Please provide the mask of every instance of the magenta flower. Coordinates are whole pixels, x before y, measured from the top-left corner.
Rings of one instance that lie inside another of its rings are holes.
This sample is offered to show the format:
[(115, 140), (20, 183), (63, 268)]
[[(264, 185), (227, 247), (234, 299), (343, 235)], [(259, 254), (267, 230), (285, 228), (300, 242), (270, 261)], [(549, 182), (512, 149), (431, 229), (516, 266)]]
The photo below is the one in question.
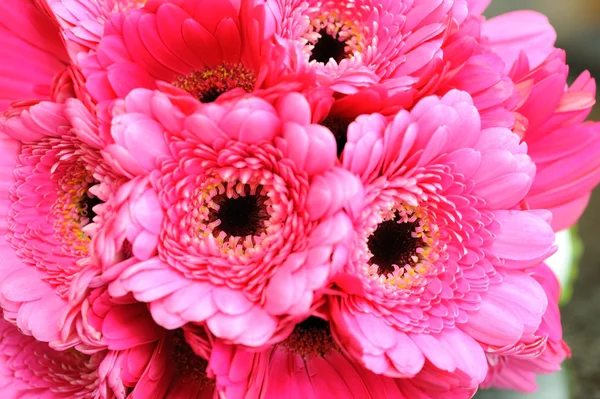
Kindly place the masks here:
[(43, 341), (58, 342), (58, 326), (66, 308), (70, 283), (88, 257), (88, 247), (93, 230), (92, 222), (99, 203), (110, 189), (110, 179), (103, 179), (111, 173), (102, 167), (103, 162), (98, 151), (94, 147), (93, 118), (82, 104), (74, 99), (64, 104), (45, 102), (13, 109), (0, 118), (0, 130), (11, 138), (4, 136), (3, 154), (4, 180), (3, 232), (8, 239), (1, 244), (3, 260), (0, 270), (0, 302), (4, 310), (4, 317), (17, 325), (23, 332)]
[[(213, 334), (227, 341), (253, 346), (261, 346), (275, 339), (296, 318), (306, 315), (331, 278), (346, 263), (352, 227), (343, 208), (360, 199), (360, 183), (351, 174), (336, 166), (335, 142), (331, 133), (321, 126), (311, 124), (310, 104), (298, 93), (282, 96), (272, 105), (255, 97), (229, 103), (198, 105), (195, 109), (181, 110), (163, 93), (137, 89), (116, 105), (112, 128), (114, 143), (104, 150), (115, 166), (135, 178), (120, 188), (111, 204), (115, 217), (99, 235), (95, 248), (108, 280), (116, 279), (109, 290), (114, 297), (130, 292), (140, 301), (149, 303), (152, 314), (158, 324), (168, 329), (178, 328), (189, 322), (205, 323)], [(114, 256), (104, 254), (117, 254), (126, 241), (134, 258), (112, 265)]]
[[(509, 355), (499, 356), (488, 353), (489, 373), (482, 387), (492, 386), (504, 389), (513, 389), (525, 392), (532, 392), (537, 389), (536, 374), (549, 374), (560, 370), (560, 365), (571, 352), (562, 338), (562, 329), (560, 321), (560, 312), (558, 304), (560, 295), (560, 288), (558, 280), (552, 271), (544, 264), (534, 269), (533, 276), (543, 288), (548, 298), (548, 307), (542, 318), (542, 322), (534, 337), (530, 338), (528, 343), (530, 344), (529, 353), (522, 352), (516, 355)], [(543, 345), (535, 345), (539, 338), (543, 339)]]
[(536, 177), (526, 200), (531, 207), (550, 209), (553, 214), (553, 226), (556, 231), (573, 226), (582, 214), (588, 202), (592, 190), (600, 181), (600, 124), (591, 122), (583, 122), (588, 116), (595, 101), (596, 84), (587, 71), (582, 74), (568, 88), (566, 84), (568, 72), (563, 51), (555, 50), (536, 68), (530, 69), (527, 57), (523, 55), (511, 70), (511, 76), (515, 81), (522, 97), (520, 104), (515, 110), (520, 126), (519, 132), (529, 147), (529, 152), (537, 167)]
[(378, 114), (361, 116), (350, 126), (342, 163), (347, 169), (360, 176), (365, 186), (365, 204), (362, 210), (352, 214), (357, 235), (351, 260), (336, 282), (343, 295), (329, 297), (333, 333), (343, 349), (375, 373), (396, 377), (413, 377), (430, 364), (444, 371), (450, 379), (455, 372), (467, 373), (474, 387), (484, 380), (487, 368), (485, 352), (503, 353), (512, 349), (522, 337), (532, 334), (538, 329), (548, 302), (542, 288), (524, 269), (535, 265), (552, 253), (554, 237), (546, 211), (521, 211), (518, 206), (530, 188), (535, 169), (517, 135), (504, 128), (481, 129), (477, 110), (466, 93), (452, 91), (442, 98), (430, 97), (423, 100), (410, 112), (402, 111), (391, 120)]
[[(291, 335), (283, 341), (261, 352), (250, 352), (224, 344), (218, 340), (214, 342), (209, 363), (209, 370), (215, 374), (217, 386), (221, 392), (225, 392), (227, 398), (249, 398), (262, 397), (266, 399), (287, 398), (340, 398), (345, 399), (358, 398), (439, 399), (468, 399), (472, 397), (477, 387), (470, 386), (470, 378), (465, 374), (456, 373), (453, 378), (447, 378), (445, 373), (430, 365), (426, 366), (417, 378), (405, 379), (395, 379), (376, 374), (366, 369), (344, 354), (331, 335), (328, 322), (318, 317), (311, 317), (296, 325)], [(248, 381), (246, 386), (239, 381)]]
[(134, 88), (157, 88), (157, 82), (166, 82), (186, 91), (204, 103), (214, 101), (219, 95), (235, 89), (247, 92), (277, 83), (293, 62), (293, 58), (288, 59), (288, 54), (281, 51), (272, 51), (270, 24), (265, 13), (265, 5), (260, 0), (249, 0), (237, 1), (227, 0), (216, 2), (207, 0), (172, 2), (149, 0), (142, 8), (114, 14), (106, 23), (103, 35), (95, 51), (81, 61), (81, 66), (86, 79), (86, 86), (93, 98), (99, 101), (123, 98)]

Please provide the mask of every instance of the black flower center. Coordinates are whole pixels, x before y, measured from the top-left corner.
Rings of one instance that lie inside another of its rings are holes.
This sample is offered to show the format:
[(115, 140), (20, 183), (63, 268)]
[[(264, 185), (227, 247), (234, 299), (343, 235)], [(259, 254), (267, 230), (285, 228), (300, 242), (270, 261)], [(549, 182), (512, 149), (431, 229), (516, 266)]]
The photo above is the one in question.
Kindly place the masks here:
[(368, 243), (368, 247), (372, 255), (369, 263), (378, 265), (378, 275), (386, 275), (394, 271), (394, 264), (401, 268), (405, 265), (414, 263), (412, 257), (416, 255), (416, 250), (418, 246), (418, 238), (413, 237), (412, 234), (415, 230), (415, 223), (405, 222), (398, 222), (398, 216), (396, 218), (380, 223), (377, 228), (369, 238)]
[(281, 345), (285, 346), (291, 351), (303, 357), (314, 356), (324, 356), (329, 350), (338, 348), (333, 340), (328, 321), (312, 316), (302, 322), (296, 325), (292, 333)]
[(342, 154), (347, 141), (347, 133), (348, 127), (352, 121), (346, 118), (339, 117), (335, 116), (328, 116), (321, 124), (329, 129), (333, 134), (336, 140), (338, 157), (341, 157)]
[(212, 212), (211, 219), (219, 219), (220, 225), (215, 228), (214, 232), (216, 236), (221, 230), (229, 236), (238, 237), (253, 236), (257, 235), (263, 231), (265, 227), (265, 223), (269, 216), (265, 204), (267, 197), (260, 195), (255, 195), (250, 194), (233, 198), (228, 198), (224, 196), (219, 196), (215, 198), (215, 203), (219, 205), (219, 209)]
[(313, 60), (323, 63), (327, 63), (332, 58), (338, 63), (346, 57), (345, 42), (339, 40), (339, 37), (337, 33), (333, 35), (329, 34), (325, 29), (321, 29), (319, 32), (320, 37), (314, 45), (310, 58), (311, 62)]

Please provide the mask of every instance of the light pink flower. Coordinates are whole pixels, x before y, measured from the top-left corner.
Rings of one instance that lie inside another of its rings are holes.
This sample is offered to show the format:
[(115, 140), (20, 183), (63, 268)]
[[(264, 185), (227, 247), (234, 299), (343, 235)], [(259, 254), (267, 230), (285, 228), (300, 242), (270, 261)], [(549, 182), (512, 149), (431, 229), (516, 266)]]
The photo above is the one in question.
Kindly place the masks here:
[[(226, 345), (218, 340), (214, 343), (209, 363), (209, 370), (215, 374), (217, 387), (226, 393), (226, 398), (254, 398), (259, 397), (267, 399), (288, 398), (305, 398), (318, 399), (339, 398), (343, 399), (360, 398), (387, 399), (467, 399), (472, 397), (477, 388), (470, 386), (469, 376), (456, 374), (454, 379), (445, 378), (442, 372), (429, 363), (424, 368), (419, 377), (407, 379), (395, 379), (376, 374), (366, 369), (342, 353), (331, 335), (328, 324), (325, 320), (315, 317), (311, 317), (298, 325), (287, 339), (262, 352), (254, 353)], [(250, 381), (247, 385), (239, 384), (246, 379)]]
[(548, 307), (543, 316), (539, 330), (534, 334), (538, 337), (543, 337), (547, 339), (541, 353), (538, 351), (523, 355), (505, 356), (499, 356), (488, 354), (488, 362), (490, 366), (488, 375), (482, 386), (487, 387), (491, 386), (504, 389), (512, 389), (524, 392), (532, 392), (537, 389), (536, 374), (549, 374), (560, 370), (560, 365), (571, 352), (563, 340), (559, 306), (560, 290), (559, 282), (553, 272), (545, 264), (534, 269), (533, 276), (542, 286), (548, 298)]
[(31, 334), (40, 341), (54, 342), (58, 340), (58, 326), (65, 311), (70, 282), (87, 259), (90, 237), (93, 233), (92, 219), (97, 208), (93, 206), (104, 199), (110, 188), (110, 171), (102, 168), (102, 159), (94, 145), (93, 118), (79, 101), (71, 99), (65, 104), (46, 102), (10, 109), (0, 120), (0, 130), (11, 138), (3, 136), (3, 191), (2, 224), (3, 239), (0, 244), (3, 261), (0, 266), (0, 303), (4, 310), (4, 317), (14, 323), (26, 334)]
[(60, 101), (72, 95), (73, 90), (71, 85), (63, 85), (64, 81), (69, 72), (66, 68), (68, 64), (68, 57), (58, 34), (58, 30), (51, 19), (37, 8), (31, 0), (8, 0), (0, 2), (0, 58), (2, 62), (0, 69), (0, 111), (5, 111), (12, 102), (27, 100), (49, 100)]
[(32, 337), (21, 334), (18, 329), (3, 320), (0, 320), (0, 389), (3, 399), (37, 398), (41, 399), (102, 398), (112, 399), (116, 397), (107, 381), (101, 381), (98, 370), (106, 356), (104, 352), (92, 355), (87, 355), (71, 350), (61, 352), (53, 350), (45, 343), (37, 341)]
[[(116, 167), (133, 178), (121, 187), (108, 205), (114, 214), (95, 240), (94, 249), (107, 281), (114, 280), (109, 291), (115, 297), (131, 292), (137, 300), (149, 303), (152, 314), (158, 324), (168, 329), (178, 328), (189, 322), (205, 323), (213, 334), (227, 341), (252, 346), (260, 346), (277, 339), (277, 335), (293, 326), (291, 320), (305, 315), (331, 278), (347, 260), (349, 239), (352, 232), (350, 221), (343, 208), (361, 199), (361, 186), (356, 178), (336, 165), (335, 140), (327, 129), (312, 123), (309, 103), (298, 92), (282, 96), (272, 105), (258, 97), (220, 104), (196, 104), (195, 109), (180, 109), (163, 93), (138, 89), (115, 105), (112, 129), (113, 144), (106, 147), (105, 154)], [(129, 243), (133, 258), (122, 261), (122, 246)]]
[(168, 2), (156, 0), (148, 0), (142, 9), (135, 9), (113, 15), (105, 25), (104, 33), (96, 49), (80, 63), (86, 80), (86, 87), (94, 98), (99, 101), (123, 98), (134, 88), (156, 88), (159, 81), (170, 83), (188, 92), (202, 102), (212, 102), (221, 94), (234, 89), (247, 92), (276, 83), (295, 60), (280, 50), (273, 52), (273, 45), (269, 39), (272, 33), (263, 2), (259, 0), (225, 0), (217, 2), (210, 0), (189, 0)]
[(501, 353), (512, 350), (521, 338), (538, 330), (547, 302), (543, 289), (524, 269), (536, 265), (553, 251), (554, 234), (549, 224), (550, 212), (519, 210), (519, 205), (530, 188), (535, 168), (518, 136), (505, 128), (481, 129), (479, 115), (469, 95), (463, 92), (451, 91), (442, 98), (429, 97), (419, 102), (412, 111), (402, 111), (390, 119), (377, 114), (360, 116), (350, 127), (342, 165), (363, 179), (366, 200), (363, 209), (352, 214), (357, 235), (351, 260), (335, 282), (344, 295), (329, 297), (333, 333), (342, 348), (373, 372), (394, 377), (414, 377), (429, 363), (444, 371), (441, 377), (453, 378), (454, 373), (465, 373), (470, 377), (472, 386), (477, 386), (487, 375), (486, 350)]
[(349, 95), (359, 88), (386, 80), (389, 90), (407, 85), (421, 87), (434, 75), (443, 64), (443, 52), (441, 48), (445, 39), (463, 21), (467, 14), (466, 3), (449, 0), (435, 1), (422, 1), (404, 0), (400, 1), (380, 0), (337, 1), (331, 0), (276, 0), (268, 3), (276, 25), (275, 32), (281, 38), (303, 45), (306, 53), (305, 61), (325, 77), (332, 79), (328, 84), (336, 91)]

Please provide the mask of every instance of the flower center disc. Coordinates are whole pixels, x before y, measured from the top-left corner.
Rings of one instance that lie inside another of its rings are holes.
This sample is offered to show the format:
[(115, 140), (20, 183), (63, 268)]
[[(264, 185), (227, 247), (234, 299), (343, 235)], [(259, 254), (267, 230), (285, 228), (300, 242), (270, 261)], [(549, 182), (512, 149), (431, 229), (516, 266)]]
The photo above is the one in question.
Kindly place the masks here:
[(340, 41), (339, 35), (337, 33), (329, 34), (326, 29), (322, 29), (317, 33), (320, 35), (320, 39), (315, 43), (310, 57), (310, 61), (315, 61), (325, 63), (325, 64), (332, 58), (338, 63), (347, 56), (345, 48), (346, 48), (344, 41)]
[(241, 64), (229, 64), (225, 63), (213, 68), (205, 68), (201, 70), (192, 72), (188, 75), (179, 77), (173, 84), (177, 87), (186, 91), (203, 103), (207, 103), (214, 102), (220, 95), (233, 89), (240, 88), (247, 92), (251, 92), (254, 88), (256, 80), (253, 73), (247, 69)]
[(206, 369), (208, 365), (207, 361), (195, 353), (185, 339), (182, 329), (176, 329), (172, 336), (172, 344), (170, 354), (170, 358), (175, 366), (179, 377), (187, 381), (209, 385), (213, 385), (213, 381), (208, 378), (206, 374)]
[(332, 338), (328, 322), (320, 318), (312, 316), (296, 325), (291, 335), (284, 341), (281, 344), (292, 352), (305, 358), (311, 356), (324, 356), (330, 350), (337, 347)]
[(394, 264), (400, 267), (414, 263), (413, 258), (417, 255), (416, 250), (418, 246), (418, 238), (412, 237), (415, 230), (415, 224), (410, 222), (402, 222), (397, 215), (394, 219), (380, 223), (375, 231), (370, 237), (368, 241), (368, 247), (372, 255), (370, 260), (370, 264), (375, 264), (379, 267), (378, 274), (383, 275), (394, 272)]
[(224, 195), (220, 195), (215, 197), (213, 201), (218, 206), (217, 210), (212, 210), (209, 217), (209, 221), (219, 220), (220, 224), (214, 229), (213, 234), (217, 235), (222, 231), (229, 236), (239, 237), (252, 236), (258, 235), (265, 230), (265, 224), (269, 216), (266, 209), (265, 203), (267, 198), (261, 195), (248, 195), (235, 198), (229, 198)]

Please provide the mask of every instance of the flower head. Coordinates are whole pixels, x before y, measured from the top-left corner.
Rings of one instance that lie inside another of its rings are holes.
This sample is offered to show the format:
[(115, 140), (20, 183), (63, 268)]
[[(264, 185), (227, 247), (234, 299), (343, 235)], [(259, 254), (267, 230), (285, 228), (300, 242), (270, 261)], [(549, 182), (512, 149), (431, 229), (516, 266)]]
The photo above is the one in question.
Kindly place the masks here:
[(353, 214), (356, 236), (350, 262), (335, 282), (345, 296), (330, 296), (332, 330), (341, 347), (373, 372), (394, 377), (414, 377), (428, 361), (451, 377), (454, 372), (467, 373), (474, 387), (484, 380), (487, 367), (484, 352), (493, 350), (501, 353), (512, 349), (522, 337), (535, 333), (548, 303), (541, 286), (522, 269), (538, 263), (552, 252), (554, 237), (547, 212), (520, 210), (519, 204), (530, 188), (535, 169), (517, 135), (504, 128), (481, 129), (479, 115), (467, 93), (452, 91), (442, 98), (430, 97), (423, 100), (411, 111), (402, 111), (390, 119), (377, 114), (361, 116), (350, 126), (342, 164), (361, 178), (365, 187), (365, 206)]
[(464, 20), (467, 11), (465, 6), (448, 1), (383, 1), (361, 0), (357, 1), (309, 0), (277, 0), (270, 5), (276, 24), (276, 34), (282, 38), (302, 44), (306, 53), (306, 61), (322, 75), (332, 79), (330, 85), (337, 91), (347, 94), (355, 92), (357, 88), (387, 80), (393, 88), (400, 80), (420, 88), (442, 63), (443, 54), (441, 48), (445, 38)]
[[(280, 343), (261, 352), (249, 352), (223, 344), (218, 340), (214, 343), (209, 362), (209, 369), (215, 374), (217, 387), (230, 398), (256, 397), (260, 393), (267, 399), (272, 399), (286, 397), (329, 398), (333, 397), (346, 399), (362, 397), (412, 399), (470, 399), (477, 388), (469, 386), (469, 376), (457, 374), (452, 378), (439, 378), (445, 374), (429, 363), (425, 366), (420, 376), (410, 379), (395, 379), (376, 374), (368, 370), (343, 353), (332, 337), (328, 321), (312, 316), (297, 325), (289, 337)], [(247, 386), (238, 382), (245, 379), (251, 382)]]
[(61, 352), (51, 349), (47, 343), (39, 342), (32, 337), (24, 335), (16, 328), (4, 320), (0, 320), (0, 389), (2, 389), (3, 397), (12, 398), (34, 397), (43, 399), (68, 398), (88, 398), (92, 397), (115, 398), (115, 394), (110, 387), (101, 380), (98, 370), (105, 357), (105, 353), (87, 355), (80, 353), (73, 349)]
[(159, 81), (166, 82), (186, 91), (203, 103), (212, 102), (223, 93), (236, 89), (248, 92), (275, 83), (286, 68), (286, 54), (279, 52), (283, 59), (271, 52), (269, 23), (266, 19), (264, 4), (257, 0), (234, 1), (230, 0), (215, 2), (209, 0), (176, 2), (166, 2), (153, 0), (147, 1), (141, 9), (134, 8), (114, 15), (106, 23), (104, 33), (95, 51), (82, 61), (81, 66), (87, 81), (86, 87), (94, 98), (99, 101), (123, 98), (134, 88), (156, 88)]
[(600, 124), (592, 122), (584, 122), (595, 102), (596, 84), (587, 71), (582, 73), (571, 85), (567, 86), (568, 68), (565, 63), (565, 53), (560, 50), (554, 50), (538, 67), (533, 67), (528, 57), (523, 53), (510, 71), (510, 76), (516, 83), (521, 99), (513, 111), (517, 118), (518, 123), (516, 129), (529, 148), (529, 153), (536, 164), (537, 174), (526, 200), (530, 207), (550, 209), (553, 214), (553, 228), (558, 231), (572, 226), (582, 214), (588, 202), (592, 190), (600, 181)]
[[(170, 330), (190, 322), (205, 323), (213, 334), (227, 341), (252, 346), (260, 346), (274, 339), (296, 318), (306, 314), (334, 274), (346, 262), (351, 225), (343, 209), (360, 198), (360, 184), (351, 174), (336, 166), (335, 142), (330, 132), (321, 126), (312, 124), (309, 103), (299, 94), (293, 93), (279, 98), (273, 106), (258, 97), (220, 104), (206, 104), (187, 111), (179, 109), (165, 94), (137, 89), (116, 106), (112, 129), (114, 143), (104, 150), (116, 166), (134, 178), (116, 193), (113, 207), (115, 217), (100, 234), (96, 250), (103, 262), (105, 279), (117, 279), (111, 286), (111, 294), (119, 297), (131, 291), (138, 300), (149, 303), (155, 321)], [(103, 257), (104, 246), (115, 254), (126, 240), (131, 246), (132, 260), (114, 263), (111, 256)], [(142, 104), (162, 103), (156, 110)]]
[(70, 283), (88, 257), (88, 248), (93, 230), (93, 221), (97, 207), (111, 187), (104, 177), (111, 173), (103, 168), (99, 152), (88, 143), (88, 128), (94, 124), (92, 117), (80, 102), (73, 100), (63, 104), (45, 102), (12, 110), (0, 119), (1, 130), (13, 139), (5, 138), (7, 145), (3, 146), (7, 167), (5, 177), (14, 174), (13, 178), (7, 178), (5, 188), (8, 200), (4, 210), (5, 233), (8, 241), (3, 243), (2, 283), (0, 287), (0, 296), (5, 318), (14, 322), (25, 332), (43, 341), (55, 341), (58, 337), (58, 324), (65, 310)]

